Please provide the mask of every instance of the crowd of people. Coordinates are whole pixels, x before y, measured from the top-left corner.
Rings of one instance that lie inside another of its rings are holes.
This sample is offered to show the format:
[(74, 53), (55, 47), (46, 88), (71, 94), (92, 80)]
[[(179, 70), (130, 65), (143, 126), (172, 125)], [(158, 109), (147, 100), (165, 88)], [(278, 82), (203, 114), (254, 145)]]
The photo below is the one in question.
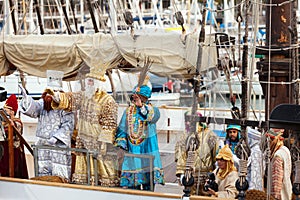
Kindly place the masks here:
[[(125, 111), (119, 125), (117, 122), (118, 106), (113, 97), (103, 90), (100, 75), (93, 71), (85, 76), (85, 87), (83, 91), (75, 92), (64, 92), (62, 88), (63, 72), (47, 70), (47, 87), (38, 101), (34, 100), (20, 84), (22, 98), (19, 103), (19, 110), (22, 114), (38, 119), (36, 134), (37, 140), (35, 144), (38, 148), (37, 163), (38, 177), (53, 176), (61, 177), (65, 182), (84, 184), (90, 182), (97, 185), (113, 187), (117, 186), (142, 190), (154, 190), (155, 183), (165, 185), (164, 173), (159, 152), (156, 128), (156, 123), (160, 117), (159, 109), (149, 102), (152, 92), (146, 82), (135, 87), (132, 92), (131, 103)], [(6, 102), (4, 107), (9, 115), (12, 123), (21, 128), (20, 120), (13, 117), (17, 112), (18, 108), (17, 97), (12, 95)], [(1, 176), (8, 176), (9, 166), (7, 149), (4, 149), (1, 161)], [(90, 151), (90, 157), (86, 158), (86, 153), (81, 151), (76, 153), (75, 158), (68, 149), (71, 145), (75, 133), (77, 134), (75, 148)], [(18, 146), (14, 146), (16, 156), (23, 156), (24, 160), (15, 157), (15, 160), (26, 164), (23, 143)], [(15, 166), (15, 177), (22, 178), (28, 178), (28, 174), (23, 174), (16, 170), (28, 168), (19, 164)], [(8, 149), (7, 130), (8, 125), (3, 122), (5, 133), (0, 145)], [(13, 106), (10, 100), (14, 97)], [(42, 148), (49, 146), (58, 148)], [(153, 167), (149, 168), (152, 161)]]
[[(38, 176), (58, 176), (69, 182), (84, 184), (90, 181), (102, 186), (119, 187), (143, 190), (154, 190), (150, 185), (160, 184), (165, 185), (164, 173), (159, 151), (156, 124), (160, 117), (160, 110), (149, 102), (152, 92), (145, 82), (133, 88), (130, 105), (125, 109), (119, 123), (117, 122), (118, 106), (113, 97), (103, 90), (100, 75), (93, 71), (86, 75), (85, 82), (85, 90), (77, 92), (64, 92), (62, 88), (63, 73), (54, 71), (47, 71), (48, 86), (43, 93), (41, 99), (35, 101), (21, 85), (22, 98), (18, 105), (16, 95), (11, 95), (5, 102), (4, 108), (13, 126), (22, 132), (22, 121), (15, 116), (18, 110), (25, 115), (38, 119), (36, 134), (37, 140), (36, 145), (59, 147), (59, 149), (47, 149), (39, 148), (38, 153)], [(236, 154), (236, 150), (241, 138), (241, 126), (232, 124), (226, 126), (226, 139), (221, 141), (205, 122), (197, 123), (195, 131), (191, 128), (192, 124), (186, 119), (185, 132), (175, 146), (176, 175), (181, 185), (185, 185), (186, 176), (193, 174), (195, 182), (191, 189), (191, 194), (227, 198), (235, 198), (239, 194), (235, 184), (239, 177), (240, 160)], [(291, 173), (291, 156), (289, 150), (283, 143), (283, 129), (271, 129), (262, 134), (257, 129), (247, 128), (248, 140), (251, 151), (247, 161), (249, 189), (264, 191), (266, 187), (266, 182), (270, 183), (272, 198), (285, 200), (292, 198)], [(24, 146), (16, 134), (14, 134), (14, 140), (15, 178), (28, 178), (27, 168), (25, 159)], [(0, 140), (1, 153), (0, 168), (1, 176), (8, 176), (8, 157), (7, 122), (2, 122)], [(88, 159), (84, 152), (77, 152), (73, 158), (70, 151), (64, 149), (70, 148), (75, 131), (76, 135), (76, 149), (85, 149), (91, 153)], [(263, 158), (266, 152), (270, 155), (270, 162), (267, 166)], [(89, 178), (88, 166), (92, 167)], [(153, 163), (152, 172), (149, 163)], [(191, 174), (186, 174), (189, 169)], [(190, 115), (189, 111), (184, 115)], [(202, 116), (200, 112), (196, 115)], [(148, 159), (154, 158), (152, 162)], [(213, 184), (208, 184), (211, 180)]]
[[(255, 129), (248, 127), (246, 131), (248, 138), (248, 142), (251, 152), (246, 161), (247, 165), (240, 165), (240, 159), (237, 155), (237, 150), (241, 136), (241, 126), (233, 124), (227, 125), (226, 132), (226, 136), (224, 140), (219, 140), (213, 131), (209, 130), (206, 124), (202, 122), (196, 124), (196, 133), (191, 132), (190, 123), (186, 121), (186, 132), (181, 139), (177, 142), (175, 151), (176, 173), (180, 184), (184, 183), (184, 179), (186, 175), (186, 171), (190, 168), (191, 173), (195, 182), (190, 190), (192, 195), (211, 196), (225, 198), (237, 198), (239, 192), (236, 187), (236, 183), (239, 178), (239, 168), (247, 167), (247, 179), (248, 191), (254, 191), (247, 193), (252, 196), (246, 199), (250, 199), (266, 197), (267, 191), (269, 186), (270, 195), (271, 199), (284, 200), (292, 199), (292, 187), (291, 178), (292, 168), (291, 155), (289, 150), (283, 143), (283, 137), (284, 129), (270, 129), (263, 134)], [(194, 150), (195, 154), (190, 154), (189, 150), (190, 144), (196, 144)], [(270, 162), (266, 163), (267, 158), (268, 154)], [(200, 112), (195, 114), (201, 116)], [(197, 142), (194, 141), (190, 138), (194, 138)], [(190, 163), (192, 160), (192, 166)]]

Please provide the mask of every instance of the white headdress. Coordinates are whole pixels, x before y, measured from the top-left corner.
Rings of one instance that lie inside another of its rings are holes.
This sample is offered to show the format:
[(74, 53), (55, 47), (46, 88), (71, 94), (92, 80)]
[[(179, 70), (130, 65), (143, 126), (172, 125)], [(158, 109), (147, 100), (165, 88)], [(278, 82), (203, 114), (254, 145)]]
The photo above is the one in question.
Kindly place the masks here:
[(64, 74), (64, 72), (60, 71), (51, 70), (47, 70), (47, 87), (53, 89), (53, 90), (57, 90), (62, 91), (63, 89), (62, 81)]

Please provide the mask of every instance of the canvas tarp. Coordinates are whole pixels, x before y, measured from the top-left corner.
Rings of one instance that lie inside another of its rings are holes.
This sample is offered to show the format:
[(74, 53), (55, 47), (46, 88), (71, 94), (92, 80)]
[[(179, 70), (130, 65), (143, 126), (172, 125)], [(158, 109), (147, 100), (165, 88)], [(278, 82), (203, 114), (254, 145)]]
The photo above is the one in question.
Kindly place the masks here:
[[(10, 63), (20, 70), (30, 75), (41, 77), (46, 77), (46, 69), (65, 71), (65, 76), (71, 76), (77, 73), (83, 62), (92, 69), (102, 73), (111, 68), (117, 68), (123, 58), (133, 66), (143, 66), (144, 58), (149, 58), (153, 63), (150, 72), (164, 76), (191, 76), (195, 73), (198, 54), (198, 33), (188, 35), (183, 38), (181, 34), (175, 33), (154, 33), (140, 34), (133, 37), (128, 33), (114, 35), (98, 33), (91, 35), (10, 35), (2, 37), (0, 56), (0, 76), (8, 73)], [(213, 44), (213, 37), (206, 37), (205, 45), (200, 47), (203, 48), (201, 71), (216, 67), (217, 61), (216, 47)]]

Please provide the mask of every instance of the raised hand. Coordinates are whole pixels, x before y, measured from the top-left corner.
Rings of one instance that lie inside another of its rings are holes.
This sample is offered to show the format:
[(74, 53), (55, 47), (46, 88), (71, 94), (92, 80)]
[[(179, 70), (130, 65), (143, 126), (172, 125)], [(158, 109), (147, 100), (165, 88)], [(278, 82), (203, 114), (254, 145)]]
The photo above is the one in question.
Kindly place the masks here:
[(133, 94), (132, 98), (133, 96), (133, 100), (132, 100), (135, 105), (139, 107), (143, 107), (141, 106), (143, 105), (140, 97), (138, 96), (140, 95), (134, 94)]
[(22, 106), (24, 109), (28, 108), (30, 103), (29, 104), (30, 100), (29, 97), (25, 88), (20, 84), (18, 84), (18, 88), (19, 87), (21, 91), (22, 99), (23, 103)]
[(25, 88), (20, 84), (18, 84), (18, 88), (19, 87), (21, 91), (21, 96), (22, 94), (23, 98), (27, 98), (28, 94), (27, 96), (27, 92)]

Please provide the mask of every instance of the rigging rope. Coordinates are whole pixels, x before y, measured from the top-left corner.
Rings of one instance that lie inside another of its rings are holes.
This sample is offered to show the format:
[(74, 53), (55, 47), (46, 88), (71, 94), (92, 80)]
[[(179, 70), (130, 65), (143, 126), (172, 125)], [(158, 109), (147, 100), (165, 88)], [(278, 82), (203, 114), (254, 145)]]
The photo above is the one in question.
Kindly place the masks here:
[[(300, 183), (300, 162), (299, 158), (297, 159), (299, 160), (295, 161), (295, 178), (294, 183)], [(299, 155), (297, 156), (299, 157)]]

